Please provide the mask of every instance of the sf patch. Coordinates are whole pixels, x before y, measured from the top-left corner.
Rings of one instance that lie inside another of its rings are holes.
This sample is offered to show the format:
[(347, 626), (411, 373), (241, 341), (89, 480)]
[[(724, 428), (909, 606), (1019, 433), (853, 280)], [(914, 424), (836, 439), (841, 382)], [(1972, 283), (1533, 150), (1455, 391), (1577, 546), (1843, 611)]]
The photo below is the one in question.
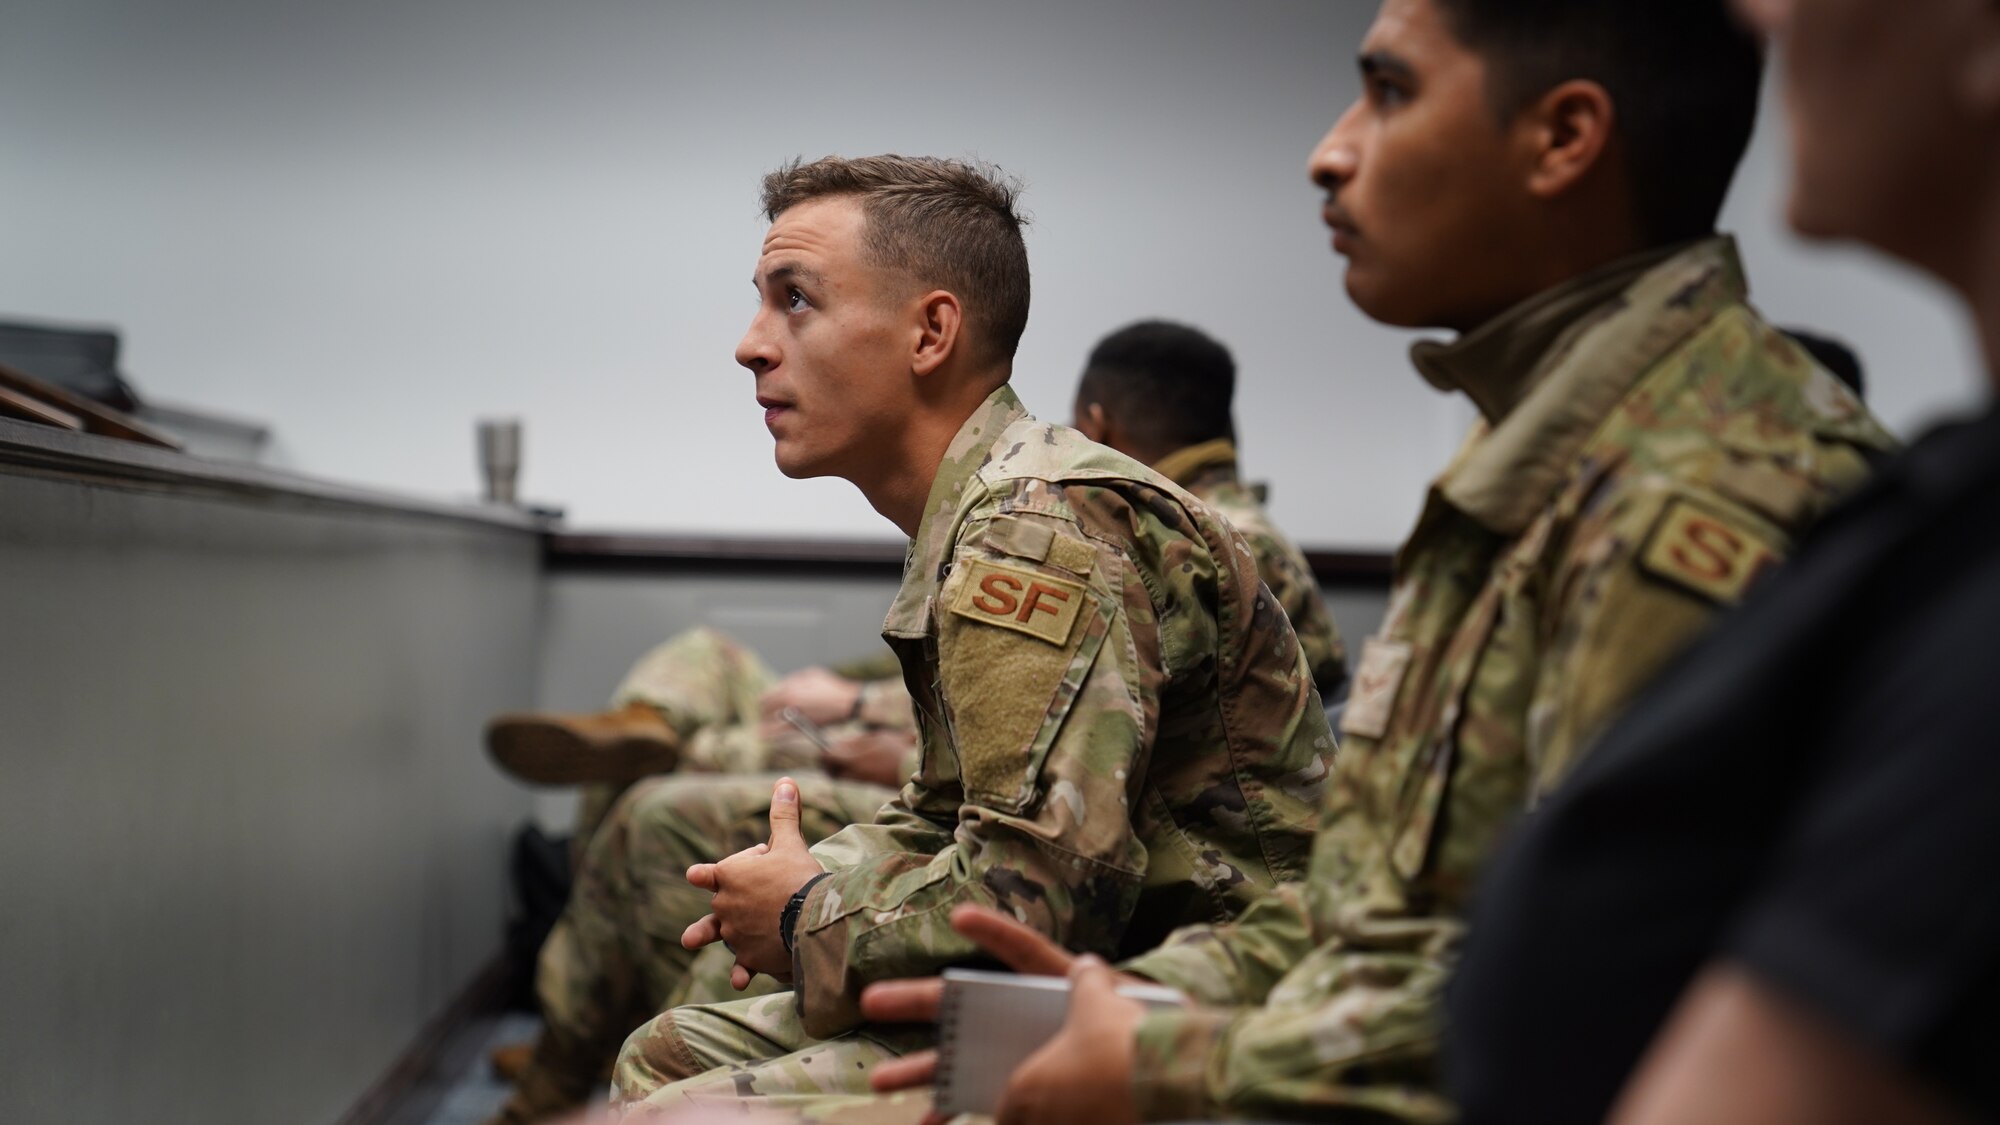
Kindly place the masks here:
[(1752, 534), (1684, 499), (1674, 499), (1657, 522), (1640, 555), (1640, 566), (1647, 572), (1674, 585), (1680, 586), (1721, 604), (1734, 605), (1757, 578), (1778, 560), (1775, 554)]
[(1086, 600), (1086, 586), (1047, 574), (977, 559), (962, 564), (968, 572), (950, 611), (972, 621), (1018, 632), (1059, 647), (1065, 645)]

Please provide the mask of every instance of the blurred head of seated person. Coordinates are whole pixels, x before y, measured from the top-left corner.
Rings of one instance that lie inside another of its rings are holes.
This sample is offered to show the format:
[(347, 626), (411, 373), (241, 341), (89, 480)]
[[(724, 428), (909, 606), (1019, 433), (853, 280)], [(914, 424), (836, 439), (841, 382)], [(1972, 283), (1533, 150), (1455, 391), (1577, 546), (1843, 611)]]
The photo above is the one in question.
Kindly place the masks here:
[(1199, 330), (1182, 324), (1153, 320), (1128, 325), (1100, 340), (1090, 353), (1078, 386), (1071, 425), (1082, 434), (1150, 466), (1209, 505), (1245, 536), (1256, 559), (1259, 574), (1292, 622), (1323, 699), (1332, 703), (1344, 689), (1347, 672), (1344, 646), (1305, 555), (1274, 525), (1258, 496), (1240, 479), (1232, 413), (1237, 368), (1227, 347)]
[[(1442, 986), (1454, 966), (1472, 886), (1505, 831), (1564, 782), (1602, 730), (1867, 473), (1868, 454), (1893, 443), (1855, 398), (1756, 313), (1732, 243), (1712, 229), (1757, 111), (1762, 53), (1718, 0), (1385, 0), (1358, 53), (1364, 89), (1310, 159), (1354, 300), (1382, 321), (1457, 330), (1457, 340), (1417, 344), (1412, 357), (1427, 380), (1470, 397), (1482, 416), (1432, 487), (1401, 551), (1384, 623), (1361, 650), (1306, 880), (1266, 896), (1229, 926), (1195, 928), (1120, 966), (1201, 1001), (1187, 1012), (1145, 1012), (1104, 989), (1073, 995), (1065, 1030), (1014, 1072), (1000, 1118), (1029, 1122), (1334, 1117), (1443, 1122), (1454, 1115), (1441, 1083)], [(993, 934), (975, 930), (1022, 971), (1065, 959)], [(885, 1085), (923, 1077), (914, 1064), (891, 1070)]]
[[(1980, 416), (1941, 427), (1912, 446), (1821, 528), (1787, 567), (1638, 703), (1508, 847), (1483, 891), (1451, 1009), (1453, 1076), (1469, 1121), (1776, 1124), (2000, 1120), (2000, 901), (1991, 884), (2000, 860), (2000, 716), (1991, 647), (2000, 630), (2000, 417), (1990, 400)], [(1801, 234), (1867, 245), (1940, 279), (1970, 307), (1992, 385), (2000, 362), (2000, 6), (1986, 0), (1772, 0), (1738, 6), (1778, 41), (1793, 141), (1789, 220)]]
[(1214, 511), (1133, 459), (1030, 414), (1006, 382), (1027, 309), (1026, 262), (1013, 190), (993, 173), (955, 161), (887, 156), (786, 165), (763, 182), (770, 227), (754, 275), (761, 302), (737, 355), (754, 378), (785, 473), (843, 475), (913, 539), (883, 631), (915, 700), (921, 748), (917, 773), (873, 817), (808, 847), (774, 792), (769, 847), (689, 868), (687, 882), (713, 893), (709, 914), (686, 929), (682, 944), (727, 953), (739, 990), (759, 974), (791, 984), (789, 998), (706, 998), (667, 1011), (628, 1038), (613, 1072), (618, 1100), (653, 1104), (865, 1091), (868, 1063), (936, 1040), (929, 1030), (864, 1025), (858, 994), (871, 980), (921, 975), (978, 957), (976, 948), (941, 922), (957, 903), (987, 903), (1069, 947), (1112, 955), (1151, 946), (1182, 925), (1231, 917), (1281, 882), (1303, 875), (1333, 739), (1290, 621), (1269, 596), (1242, 541)]

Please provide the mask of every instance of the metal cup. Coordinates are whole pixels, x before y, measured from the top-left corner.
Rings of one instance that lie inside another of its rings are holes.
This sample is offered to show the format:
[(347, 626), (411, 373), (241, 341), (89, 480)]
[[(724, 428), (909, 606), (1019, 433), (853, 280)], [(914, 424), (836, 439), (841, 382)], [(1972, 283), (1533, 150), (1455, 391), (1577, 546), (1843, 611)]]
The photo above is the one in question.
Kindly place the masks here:
[(481, 419), (477, 425), (479, 462), (485, 486), (484, 499), (490, 503), (513, 505), (517, 503), (517, 485), (521, 460), (522, 426), (520, 419)]

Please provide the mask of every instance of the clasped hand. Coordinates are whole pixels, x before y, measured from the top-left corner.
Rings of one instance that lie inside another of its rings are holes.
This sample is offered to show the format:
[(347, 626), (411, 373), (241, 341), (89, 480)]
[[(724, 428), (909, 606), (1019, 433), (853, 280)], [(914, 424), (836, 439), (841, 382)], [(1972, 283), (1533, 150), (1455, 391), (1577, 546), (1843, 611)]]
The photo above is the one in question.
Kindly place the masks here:
[(754, 974), (763, 973), (785, 982), (791, 979), (792, 960), (784, 946), (779, 926), (781, 914), (792, 895), (823, 868), (808, 848), (800, 830), (800, 802), (797, 784), (789, 777), (775, 783), (770, 815), (770, 840), (711, 864), (699, 864), (687, 869), (688, 883), (713, 894), (710, 913), (688, 927), (681, 939), (684, 947), (694, 951), (720, 940), (736, 955), (731, 982), (739, 990), (747, 987)]

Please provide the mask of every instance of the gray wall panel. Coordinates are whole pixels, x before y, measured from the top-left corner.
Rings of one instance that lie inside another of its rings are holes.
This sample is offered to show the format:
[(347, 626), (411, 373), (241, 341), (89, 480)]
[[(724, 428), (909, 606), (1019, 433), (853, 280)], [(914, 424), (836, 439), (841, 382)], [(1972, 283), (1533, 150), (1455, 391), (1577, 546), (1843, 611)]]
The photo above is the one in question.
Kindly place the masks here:
[(537, 543), (528, 531), (415, 514), (87, 485), (55, 477), (0, 475), (0, 839), (0, 992), (0, 1121), (197, 1120), (216, 1123), (329, 1122), (345, 1111), (500, 947), (506, 835), (529, 801), (483, 763), (476, 746), (480, 722), (535, 690)]

